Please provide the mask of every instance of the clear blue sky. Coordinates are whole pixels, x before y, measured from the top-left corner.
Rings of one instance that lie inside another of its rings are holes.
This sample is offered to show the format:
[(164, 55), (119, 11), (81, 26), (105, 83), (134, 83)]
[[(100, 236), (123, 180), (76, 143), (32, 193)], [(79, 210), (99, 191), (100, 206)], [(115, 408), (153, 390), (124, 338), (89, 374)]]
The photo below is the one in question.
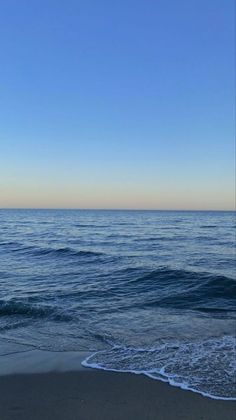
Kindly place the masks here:
[(195, 209), (232, 209), (234, 204), (234, 0), (17, 0), (1, 0), (0, 17), (0, 207), (45, 207)]

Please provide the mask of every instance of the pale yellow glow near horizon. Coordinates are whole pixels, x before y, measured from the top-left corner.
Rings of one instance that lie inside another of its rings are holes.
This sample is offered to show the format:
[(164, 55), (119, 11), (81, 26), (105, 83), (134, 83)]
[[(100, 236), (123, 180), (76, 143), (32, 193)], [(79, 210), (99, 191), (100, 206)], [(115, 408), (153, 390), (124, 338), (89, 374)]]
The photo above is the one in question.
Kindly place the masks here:
[(67, 186), (53, 188), (44, 186), (32, 188), (32, 186), (0, 188), (0, 208), (65, 208), (118, 209), (133, 209), (188, 210), (235, 210), (235, 198), (232, 191), (224, 191), (219, 194), (215, 191), (193, 189), (192, 191), (185, 188), (180, 188), (170, 191), (166, 191), (156, 187), (145, 189), (122, 187), (116, 189), (106, 186), (85, 188), (79, 185), (78, 188)]

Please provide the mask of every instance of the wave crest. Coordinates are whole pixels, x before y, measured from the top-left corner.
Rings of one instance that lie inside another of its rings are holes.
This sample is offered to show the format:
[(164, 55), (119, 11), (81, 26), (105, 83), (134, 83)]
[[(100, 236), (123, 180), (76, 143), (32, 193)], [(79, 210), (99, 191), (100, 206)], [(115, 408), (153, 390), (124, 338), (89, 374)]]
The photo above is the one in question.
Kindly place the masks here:
[(139, 305), (148, 306), (171, 307), (182, 309), (193, 309), (201, 311), (236, 311), (236, 282), (233, 278), (207, 273), (172, 269), (164, 267), (146, 274), (141, 277), (137, 277), (127, 281), (124, 287), (124, 293), (136, 293), (143, 294), (143, 300)]
[(12, 300), (8, 301), (0, 300), (0, 316), (10, 316), (19, 315), (24, 317), (37, 318), (49, 318), (56, 321), (71, 321), (72, 317), (60, 311), (56, 308), (51, 306), (41, 305), (33, 305), (25, 302), (19, 301), (14, 301)]

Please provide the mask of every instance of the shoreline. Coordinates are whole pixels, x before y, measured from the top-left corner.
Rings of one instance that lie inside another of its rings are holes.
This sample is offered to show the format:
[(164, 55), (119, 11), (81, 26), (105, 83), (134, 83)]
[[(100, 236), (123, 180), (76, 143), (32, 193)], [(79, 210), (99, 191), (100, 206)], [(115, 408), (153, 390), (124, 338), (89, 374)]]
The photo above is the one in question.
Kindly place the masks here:
[(124, 371), (120, 370), (103, 368), (94, 364), (89, 364), (88, 360), (93, 353), (86, 351), (55, 351), (41, 350), (33, 348), (24, 350), (7, 353), (0, 356), (0, 376), (35, 374), (71, 372), (87, 371), (99, 371), (112, 373), (127, 374), (138, 376), (144, 376), (156, 382), (157, 381), (166, 384), (171, 387), (179, 389), (185, 392), (190, 392), (204, 397), (210, 399), (218, 401), (227, 401), (236, 402), (236, 398), (218, 397), (204, 392), (199, 391), (180, 383), (176, 383), (168, 377), (162, 379), (154, 377), (146, 371), (140, 372), (129, 370)]
[(142, 420), (146, 419), (153, 420), (230, 420), (236, 416), (236, 401), (217, 400), (203, 396), (195, 392), (190, 392), (161, 381), (152, 379), (143, 374), (115, 372), (81, 366), (81, 362), (88, 356), (88, 352), (54, 352), (38, 350), (29, 350), (23, 352), (10, 354), (0, 357), (0, 396), (1, 420), (52, 420), (56, 419), (61, 420)]
[(59, 351), (41, 350), (32, 348), (34, 349), (23, 350), (4, 354), (0, 356), (0, 376), (34, 374), (55, 373), (89, 371), (100, 371), (105, 372), (127, 374), (137, 376), (144, 376), (154, 381), (157, 381), (178, 389), (200, 395), (206, 398), (218, 401), (229, 401), (236, 402), (236, 398), (219, 397), (202, 392), (183, 384), (176, 383), (168, 377), (166, 379), (157, 378), (145, 371), (141, 372), (125, 370), (107, 369), (93, 364), (89, 365), (88, 361), (92, 354), (91, 352), (85, 351)]

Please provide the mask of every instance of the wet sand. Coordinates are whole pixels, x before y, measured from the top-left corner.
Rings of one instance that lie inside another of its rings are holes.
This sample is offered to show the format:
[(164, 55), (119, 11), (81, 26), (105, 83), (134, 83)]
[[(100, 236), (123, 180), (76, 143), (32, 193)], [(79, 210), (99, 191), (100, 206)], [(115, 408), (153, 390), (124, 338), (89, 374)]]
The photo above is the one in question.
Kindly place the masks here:
[(236, 403), (232, 401), (223, 401), (210, 399), (189, 391), (185, 391), (155, 380), (150, 379), (142, 375), (108, 372), (90, 369), (83, 369), (75, 372), (51, 372), (43, 373), (11, 374), (0, 376), (0, 420), (7, 420), (145, 420), (232, 420), (236, 418)]

